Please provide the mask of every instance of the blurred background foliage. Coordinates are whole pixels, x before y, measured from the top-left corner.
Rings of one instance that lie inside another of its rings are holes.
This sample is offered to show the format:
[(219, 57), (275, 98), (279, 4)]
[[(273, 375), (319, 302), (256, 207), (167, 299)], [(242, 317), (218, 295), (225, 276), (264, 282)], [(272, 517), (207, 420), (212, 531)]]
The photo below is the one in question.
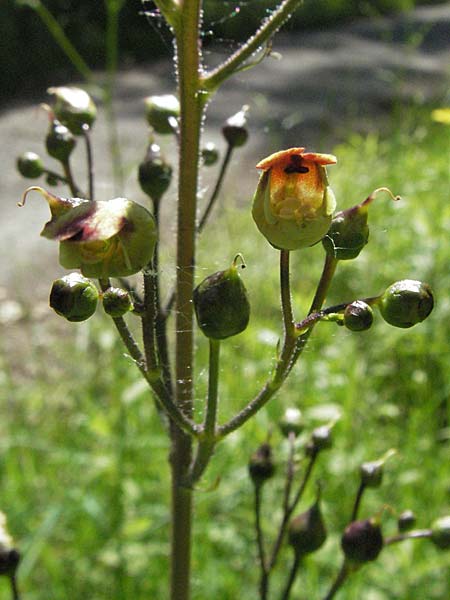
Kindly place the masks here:
[[(13, 96), (30, 94), (44, 89), (49, 83), (56, 84), (74, 75), (74, 71), (63, 52), (43, 25), (35, 8), (43, 5), (56, 19), (79, 52), (92, 68), (103, 68), (105, 63), (104, 34), (106, 23), (105, 1), (93, 2), (86, 0), (3, 0), (0, 4), (0, 37), (2, 44), (0, 59), (0, 104)], [(122, 66), (170, 55), (172, 48), (170, 34), (159, 21), (153, 3), (145, 0), (128, 0), (123, 3), (119, 38)], [(444, 0), (321, 0), (310, 1), (306, 0), (287, 27), (291, 31), (320, 27), (361, 16), (375, 16), (413, 8), (418, 5), (439, 4)], [(275, 0), (205, 0), (205, 45), (214, 41), (241, 40), (253, 32), (262, 18), (278, 4)]]

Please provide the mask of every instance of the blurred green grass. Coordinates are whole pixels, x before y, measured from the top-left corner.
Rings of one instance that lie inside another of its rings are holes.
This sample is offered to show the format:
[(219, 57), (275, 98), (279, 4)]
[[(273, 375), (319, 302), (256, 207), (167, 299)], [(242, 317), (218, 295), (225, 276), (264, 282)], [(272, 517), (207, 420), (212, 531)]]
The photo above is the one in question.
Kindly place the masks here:
[[(449, 233), (450, 128), (431, 122), (429, 110), (394, 113), (389, 135), (351, 136), (334, 151), (340, 163), (328, 171), (341, 209), (362, 201), (375, 187), (388, 186), (404, 199), (396, 204), (381, 193), (370, 209), (371, 240), (357, 261), (340, 264), (327, 304), (377, 294), (394, 281), (402, 278), (423, 279), (432, 285), (438, 302), (429, 320), (408, 331), (388, 327), (377, 314), (373, 329), (357, 335), (327, 323), (317, 328), (285, 388), (250, 423), (221, 443), (196, 497), (193, 599), (256, 597), (257, 568), (253, 526), (252, 492), (245, 467), (250, 454), (271, 430), (280, 476), (286, 449), (275, 424), (288, 405), (304, 410), (308, 430), (338, 415), (334, 449), (321, 457), (315, 476), (323, 485), (324, 512), (331, 534), (324, 549), (307, 560), (305, 572), (299, 578), (294, 597), (314, 599), (323, 596), (339, 564), (339, 533), (346, 525), (358, 483), (356, 472), (361, 462), (378, 458), (390, 447), (399, 451), (387, 464), (383, 486), (366, 494), (360, 515), (368, 517), (389, 504), (382, 517), (387, 535), (395, 532), (395, 514), (409, 507), (417, 513), (419, 527), (427, 527), (434, 518), (449, 512), (449, 362), (450, 314)], [(46, 312), (39, 320), (33, 317), (5, 327), (0, 343), (0, 447), (1, 509), (7, 514), (10, 529), (24, 555), (19, 577), (24, 600), (167, 598), (168, 492), (167, 441), (149, 395), (102, 315), (75, 327)], [(269, 373), (281, 329), (277, 277), (278, 254), (256, 232), (249, 210), (229, 204), (200, 239), (198, 278), (228, 265), (236, 252), (242, 252), (248, 267), (243, 273), (252, 304), (252, 317), (247, 332), (222, 344), (221, 419), (229, 417), (255, 394)], [(356, 574), (339, 596), (348, 600), (441, 600), (448, 596), (449, 557), (423, 540), (384, 550), (379, 560)], [(322, 264), (323, 251), (320, 245), (293, 256), (292, 276), (295, 311), (298, 319), (307, 311)], [(198, 335), (196, 413), (201, 419), (206, 379), (207, 342)], [(267, 489), (266, 530), (269, 536), (280, 513), (281, 477)], [(290, 560), (287, 550), (282, 556), (272, 589), (280, 589)], [(0, 581), (0, 598), (10, 598), (6, 582)], [(313, 485), (300, 510), (309, 505), (314, 489)], [(218, 489), (209, 489), (220, 476)]]

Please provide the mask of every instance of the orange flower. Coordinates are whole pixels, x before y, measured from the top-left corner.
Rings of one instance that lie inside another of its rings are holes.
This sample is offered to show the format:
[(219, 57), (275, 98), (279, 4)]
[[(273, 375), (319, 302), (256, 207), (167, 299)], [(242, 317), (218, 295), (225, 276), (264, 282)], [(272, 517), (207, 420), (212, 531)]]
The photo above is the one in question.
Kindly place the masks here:
[(275, 248), (293, 250), (313, 245), (322, 239), (328, 230), (336, 204), (334, 195), (328, 183), (325, 165), (337, 163), (336, 157), (332, 155), (306, 152), (300, 147), (278, 152), (259, 162), (256, 167), (263, 170), (253, 201), (252, 214), (258, 229)]

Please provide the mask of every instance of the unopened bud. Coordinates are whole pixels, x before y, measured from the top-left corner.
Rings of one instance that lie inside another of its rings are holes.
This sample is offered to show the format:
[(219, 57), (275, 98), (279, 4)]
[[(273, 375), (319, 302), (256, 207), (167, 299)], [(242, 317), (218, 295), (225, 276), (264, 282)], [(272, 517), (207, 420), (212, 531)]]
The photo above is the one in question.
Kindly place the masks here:
[(97, 110), (93, 100), (87, 92), (79, 88), (73, 87), (50, 87), (47, 92), (55, 97), (55, 102), (53, 109), (56, 118), (64, 125), (75, 135), (80, 135), (85, 130), (91, 128), (96, 118)]
[(345, 309), (343, 317), (343, 325), (350, 330), (355, 332), (368, 330), (372, 326), (373, 320), (373, 312), (370, 306), (365, 301), (357, 300), (348, 305)]
[(296, 436), (300, 434), (304, 427), (304, 423), (303, 418), (301, 411), (297, 408), (291, 407), (292, 408), (287, 408), (283, 415), (278, 424), (281, 431), (284, 436), (287, 437), (292, 433)]
[(263, 443), (252, 455), (248, 464), (249, 474), (255, 486), (256, 485), (260, 485), (273, 476), (275, 471), (275, 466), (272, 455), (272, 449), (269, 443)]
[(363, 563), (375, 560), (381, 552), (384, 543), (380, 525), (375, 518), (363, 520), (355, 521), (347, 526), (341, 539), (341, 547), (347, 559), (356, 563)]
[(50, 307), (54, 309), (57, 314), (72, 322), (78, 322), (86, 320), (94, 314), (97, 304), (99, 295), (97, 289), (93, 283), (78, 273), (75, 272), (54, 281), (50, 295)]
[(212, 274), (203, 280), (194, 291), (193, 298), (195, 311), (199, 327), (207, 337), (215, 339), (224, 339), (242, 332), (247, 326), (250, 315), (250, 306), (245, 287), (239, 274), (236, 259), (229, 269)]
[(431, 527), (432, 533), (430, 538), (434, 545), (440, 549), (445, 550), (450, 549), (450, 515), (435, 520)]
[(360, 468), (361, 481), (366, 487), (370, 487), (375, 488), (380, 486), (382, 482), (383, 476), (383, 463), (380, 461), (364, 462)]
[(103, 293), (102, 299), (103, 301), (103, 307), (106, 313), (112, 317), (117, 318), (122, 316), (133, 309), (133, 304), (130, 295), (126, 290), (119, 288), (111, 287)]
[(328, 449), (332, 447), (332, 428), (328, 425), (324, 425), (316, 428), (312, 431), (311, 439), (306, 448), (307, 454), (311, 455), (323, 450)]
[(44, 166), (42, 161), (39, 155), (33, 152), (26, 152), (17, 158), (17, 168), (19, 172), (23, 177), (33, 179), (40, 177), (44, 171)]
[(385, 321), (393, 326), (401, 328), (408, 328), (424, 320), (431, 313), (434, 303), (433, 294), (431, 288), (428, 284), (419, 281), (411, 280), (401, 280), (391, 285), (384, 293), (380, 299), (379, 304), (380, 311)]
[(215, 144), (209, 141), (204, 147), (201, 152), (203, 163), (206, 166), (211, 166), (217, 163), (219, 157), (219, 153)]
[(306, 511), (300, 514), (291, 520), (288, 531), (288, 542), (293, 548), (297, 556), (302, 556), (316, 551), (325, 543), (327, 536), (327, 532), (321, 511), (319, 498), (317, 498), (314, 504)]
[(228, 144), (232, 147), (239, 147), (245, 144), (248, 138), (247, 119), (248, 106), (244, 106), (239, 112), (227, 119), (222, 129), (222, 132)]
[(76, 139), (67, 127), (61, 123), (57, 119), (53, 119), (50, 124), (50, 127), (45, 140), (47, 152), (50, 156), (63, 163), (67, 162), (76, 144)]
[(412, 510), (404, 510), (399, 516), (397, 522), (398, 529), (400, 533), (406, 532), (410, 530), (415, 526), (416, 522), (416, 517)]
[(141, 189), (154, 201), (158, 201), (167, 190), (170, 184), (172, 176), (172, 168), (164, 159), (161, 154), (160, 148), (157, 144), (151, 143), (148, 148), (145, 158), (140, 164), (138, 170), (138, 178)]
[(156, 133), (163, 134), (173, 134), (176, 129), (176, 125), (180, 112), (180, 107), (178, 99), (173, 95), (148, 96), (145, 100), (146, 119)]

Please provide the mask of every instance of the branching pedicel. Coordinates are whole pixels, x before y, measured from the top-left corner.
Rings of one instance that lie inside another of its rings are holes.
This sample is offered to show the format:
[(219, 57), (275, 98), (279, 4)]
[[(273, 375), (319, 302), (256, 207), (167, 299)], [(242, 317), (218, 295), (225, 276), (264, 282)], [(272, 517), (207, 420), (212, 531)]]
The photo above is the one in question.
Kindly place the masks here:
[[(171, 600), (188, 600), (190, 592), (192, 497), (195, 487), (207, 467), (217, 444), (230, 433), (242, 426), (275, 395), (298, 360), (316, 324), (331, 321), (355, 331), (364, 331), (373, 324), (373, 307), (378, 307), (384, 319), (393, 326), (410, 327), (426, 318), (433, 308), (433, 294), (427, 284), (406, 279), (390, 285), (383, 294), (361, 299), (350, 299), (336, 306), (322, 308), (338, 262), (356, 258), (368, 241), (368, 206), (382, 189), (374, 191), (364, 202), (333, 216), (336, 204), (325, 167), (337, 163), (333, 155), (305, 151), (302, 147), (283, 150), (260, 161), (257, 167), (263, 171), (253, 201), (253, 217), (259, 230), (279, 253), (283, 335), (274, 370), (258, 393), (226, 422), (220, 422), (217, 399), (221, 340), (240, 333), (247, 325), (250, 309), (244, 284), (238, 272), (238, 256), (229, 268), (208, 276), (194, 291), (195, 240), (205, 226), (219, 193), (234, 150), (244, 144), (248, 135), (246, 123), (247, 106), (229, 119), (222, 130), (227, 146), (214, 189), (202, 215), (197, 223), (198, 167), (214, 165), (218, 152), (208, 144), (201, 150), (201, 125), (205, 107), (222, 82), (242, 68), (253, 54), (265, 44), (296, 8), (301, 0), (285, 0), (266, 20), (256, 34), (230, 58), (209, 73), (202, 64), (200, 28), (201, 1), (156, 0), (155, 4), (174, 32), (177, 50), (178, 96), (152, 96), (146, 99), (146, 116), (151, 129), (148, 151), (139, 167), (139, 183), (152, 202), (151, 212), (130, 199), (95, 200), (94, 170), (90, 135), (97, 109), (87, 93), (76, 88), (51, 88), (56, 101), (48, 111), (50, 123), (46, 141), (47, 152), (61, 163), (61, 173), (46, 169), (38, 156), (28, 152), (18, 159), (18, 169), (24, 177), (47, 176), (47, 185), (66, 184), (71, 197), (63, 198), (35, 185), (25, 191), (22, 203), (33, 190), (39, 192), (49, 202), (51, 217), (41, 235), (59, 242), (61, 266), (80, 270), (54, 282), (49, 303), (56, 312), (72, 322), (91, 317), (100, 298), (127, 349), (151, 389), (172, 444), (170, 456), (172, 480)], [(292, 413), (283, 426), (289, 445), (282, 520), (270, 554), (267, 550), (261, 526), (262, 487), (273, 473), (272, 452), (267, 443), (251, 457), (250, 472), (254, 485), (261, 600), (269, 598), (269, 580), (286, 537), (294, 552), (293, 565), (281, 597), (287, 600), (304, 555), (320, 549), (327, 535), (320, 509), (320, 489), (314, 504), (305, 512), (293, 518), (321, 451), (330, 446), (331, 425), (315, 430), (305, 448), (306, 467), (296, 488), (294, 456), (298, 425), (292, 422)], [(366, 466), (349, 525), (342, 539), (345, 561), (326, 598), (332, 598), (353, 569), (377, 556), (382, 547), (406, 538), (429, 537), (440, 547), (449, 546), (448, 525), (445, 521), (419, 536), (416, 531), (383, 540), (377, 517), (357, 522), (363, 489), (380, 483), (383, 458), (369, 471)], [(177, 278), (175, 290), (161, 290), (159, 257), (160, 201), (171, 183), (172, 167), (162, 156), (156, 135), (173, 135), (179, 147)], [(322, 241), (325, 251), (324, 267), (308, 314), (297, 320), (290, 293), (290, 253)], [(193, 356), (194, 308), (200, 330), (209, 338), (209, 381), (203, 421), (198, 423), (192, 404), (195, 376)], [(69, 161), (79, 138), (85, 139), (88, 178), (83, 187), (77, 185)], [(134, 338), (128, 319), (141, 320), (142, 342)], [(140, 273), (144, 292), (134, 288), (126, 277)], [(169, 328), (174, 326), (176, 341), (173, 353), (168, 346)]]

